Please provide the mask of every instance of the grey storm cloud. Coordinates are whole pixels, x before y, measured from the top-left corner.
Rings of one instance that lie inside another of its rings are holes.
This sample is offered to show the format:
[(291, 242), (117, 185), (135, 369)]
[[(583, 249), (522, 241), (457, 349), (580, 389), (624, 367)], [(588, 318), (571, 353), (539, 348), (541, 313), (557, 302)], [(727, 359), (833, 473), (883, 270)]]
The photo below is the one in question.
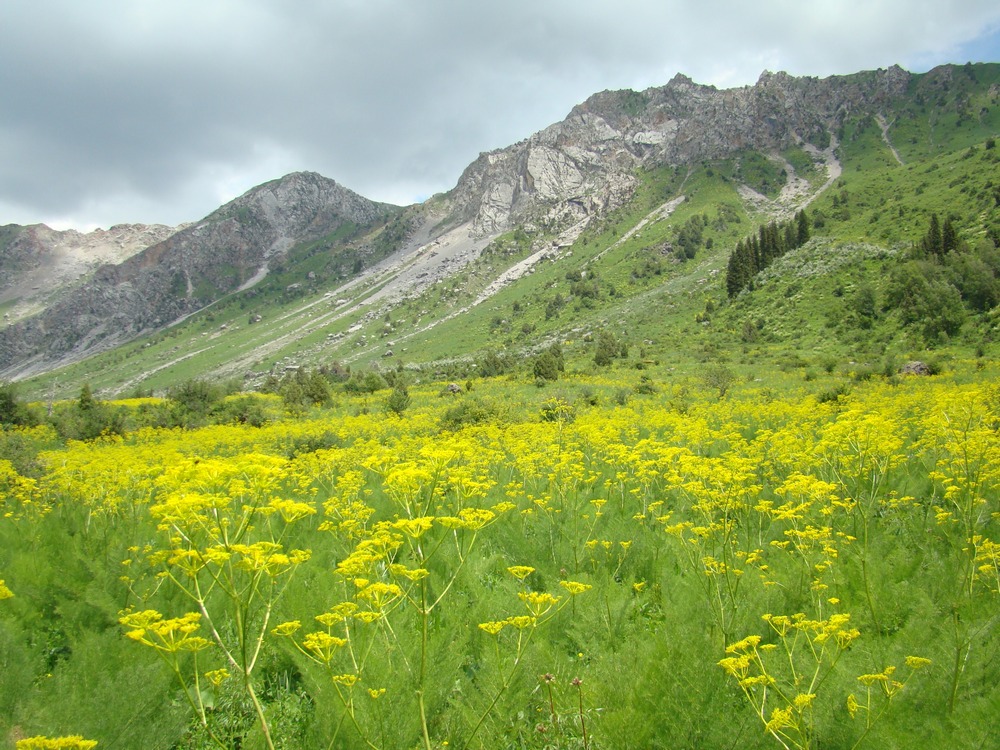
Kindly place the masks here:
[(256, 184), (299, 169), (316, 170), (373, 199), (405, 204), (453, 187), (464, 167), (482, 151), (506, 146), (564, 117), (573, 105), (601, 89), (661, 86), (678, 72), (720, 87), (751, 84), (764, 69), (823, 76), (899, 64), (916, 71), (959, 59), (966, 45), (1000, 36), (1000, 7), (993, 1), (885, 0), (799, 1), (671, 0), (470, 2), (466, 0), (212, 0), (62, 0), (34, 3), (13, 0), (0, 6), (0, 222), (94, 226), (129, 221), (174, 223), (197, 219)]

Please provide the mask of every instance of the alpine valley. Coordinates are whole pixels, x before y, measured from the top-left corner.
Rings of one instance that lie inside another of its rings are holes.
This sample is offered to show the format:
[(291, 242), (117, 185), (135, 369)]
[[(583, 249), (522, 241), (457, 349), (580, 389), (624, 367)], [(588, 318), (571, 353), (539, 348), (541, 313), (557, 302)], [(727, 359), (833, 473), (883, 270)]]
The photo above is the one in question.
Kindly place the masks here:
[(659, 748), (702, 750), (982, 750), (1000, 748), (1000, 147), (1000, 64), (965, 64), (912, 75), (898, 67), (819, 80), (765, 72), (754, 86), (721, 91), (678, 76), (658, 89), (597, 93), (543, 132), (475, 159), (451, 191), (407, 208), (373, 202), (316, 173), (295, 173), (256, 187), (202, 219), (180, 227), (121, 225), (83, 235), (36, 226), (0, 229), (0, 750), (603, 750)]
[[(985, 351), (993, 340), (999, 188), (996, 149), (1000, 69), (995, 65), (945, 66), (917, 76), (895, 68), (819, 80), (764, 72), (755, 86), (721, 91), (679, 75), (659, 89), (597, 93), (559, 122), (510, 147), (479, 155), (449, 192), (408, 208), (375, 203), (316, 173), (295, 173), (255, 188), (203, 219), (179, 228), (125, 226), (85, 235), (9, 225), (0, 230), (4, 327), (0, 334), (0, 378), (26, 380), (24, 392), (53, 397), (73, 396), (85, 382), (104, 395), (163, 389), (189, 378), (234, 379), (253, 385), (292, 366), (407, 367), (429, 376), (462, 378), (490, 351), (522, 362), (558, 340), (569, 359), (590, 359), (593, 339), (603, 328), (630, 342), (640, 360), (737, 359), (784, 351), (811, 362), (830, 357), (872, 364), (947, 342)], [(936, 309), (941, 288), (901, 297), (890, 286), (926, 234), (933, 213), (946, 220), (969, 252), (963, 266), (921, 281), (948, 284), (963, 297), (951, 320), (926, 326), (920, 304)], [(727, 262), (737, 243), (770, 222), (786, 221), (805, 209), (811, 238), (731, 300), (726, 287)]]

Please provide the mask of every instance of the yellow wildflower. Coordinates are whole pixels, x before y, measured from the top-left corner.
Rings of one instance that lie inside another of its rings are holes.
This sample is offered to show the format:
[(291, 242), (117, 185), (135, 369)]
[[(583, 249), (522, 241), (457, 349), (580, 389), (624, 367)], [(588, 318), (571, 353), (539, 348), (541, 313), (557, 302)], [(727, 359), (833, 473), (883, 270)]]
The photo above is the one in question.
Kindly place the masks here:
[(272, 633), (277, 636), (289, 636), (291, 635), (301, 628), (301, 623), (297, 620), (283, 623), (272, 629)]
[(490, 622), (480, 623), (477, 627), (491, 635), (496, 635), (507, 625), (507, 621), (488, 621)]
[(81, 735), (73, 735), (64, 737), (52, 738), (40, 736), (18, 740), (16, 744), (16, 750), (90, 750), (98, 745), (97, 741), (83, 739)]
[(206, 672), (204, 676), (215, 686), (218, 687), (224, 681), (229, 678), (230, 674), (227, 669), (223, 668)]
[(523, 580), (528, 576), (535, 571), (535, 568), (530, 566), (519, 565), (517, 566), (512, 566), (507, 568), (507, 571), (513, 576), (519, 580)]

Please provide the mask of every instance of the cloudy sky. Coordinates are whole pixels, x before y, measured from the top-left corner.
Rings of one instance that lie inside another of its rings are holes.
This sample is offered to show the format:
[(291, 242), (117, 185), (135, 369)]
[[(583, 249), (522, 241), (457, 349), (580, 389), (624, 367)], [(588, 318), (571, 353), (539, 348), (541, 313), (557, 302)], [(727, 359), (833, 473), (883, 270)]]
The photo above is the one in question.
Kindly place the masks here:
[(0, 0), (0, 224), (45, 222), (55, 227), (89, 229), (125, 222), (176, 223), (198, 219), (255, 185), (299, 169), (317, 171), (370, 198), (405, 205), (453, 187), (465, 166), (480, 152), (509, 145), (564, 117), (573, 105), (600, 90), (664, 85), (677, 71), (721, 88), (753, 84), (763, 69), (823, 77), (898, 64), (917, 73), (944, 62), (1000, 62), (1000, 4), (995, 0), (561, 0), (25, 0)]

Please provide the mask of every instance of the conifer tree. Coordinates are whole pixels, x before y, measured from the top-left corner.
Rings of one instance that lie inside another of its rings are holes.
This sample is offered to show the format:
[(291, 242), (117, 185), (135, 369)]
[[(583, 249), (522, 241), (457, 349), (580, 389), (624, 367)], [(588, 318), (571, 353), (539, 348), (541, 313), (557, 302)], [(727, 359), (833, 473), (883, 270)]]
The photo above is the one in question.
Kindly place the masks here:
[(785, 225), (784, 234), (784, 247), (786, 251), (799, 247), (798, 236), (796, 225), (790, 222)]
[(924, 246), (927, 252), (933, 256), (938, 257), (943, 254), (943, 241), (941, 228), (939, 219), (936, 213), (931, 216), (929, 229), (924, 241)]
[(742, 289), (744, 285), (743, 273), (740, 264), (743, 262), (745, 254), (745, 247), (741, 239), (734, 251), (730, 255), (727, 266), (726, 281), (727, 296), (731, 298), (735, 297)]
[(804, 210), (800, 210), (796, 215), (797, 233), (797, 246), (800, 247), (808, 242), (810, 238), (810, 228), (808, 216)]
[(958, 240), (957, 233), (952, 223), (950, 218), (946, 218), (943, 223), (941, 234), (941, 253), (945, 255), (958, 249)]

